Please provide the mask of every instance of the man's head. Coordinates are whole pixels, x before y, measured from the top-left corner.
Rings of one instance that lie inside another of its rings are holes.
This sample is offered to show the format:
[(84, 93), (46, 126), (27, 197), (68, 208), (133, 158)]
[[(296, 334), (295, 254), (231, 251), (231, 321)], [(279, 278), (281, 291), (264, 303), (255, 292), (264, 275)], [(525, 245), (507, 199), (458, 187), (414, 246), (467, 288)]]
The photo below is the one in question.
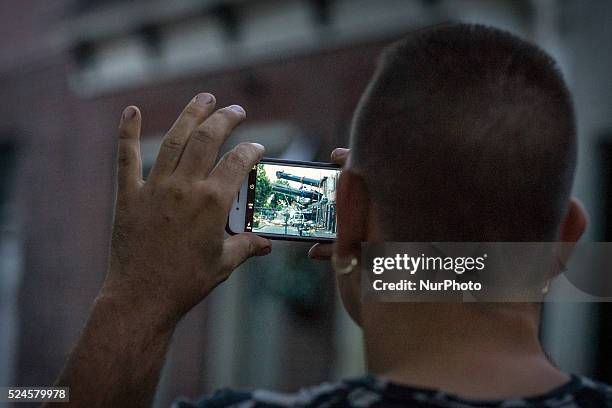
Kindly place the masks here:
[(561, 75), (553, 60), (539, 48), (503, 31), (479, 25), (450, 24), (420, 30), (386, 49), (374, 76), (362, 98), (354, 118), (349, 165), (341, 181), (338, 203), (339, 229), (337, 251), (347, 253), (361, 241), (549, 241), (558, 239), (567, 212), (576, 156), (575, 120), (571, 98)]

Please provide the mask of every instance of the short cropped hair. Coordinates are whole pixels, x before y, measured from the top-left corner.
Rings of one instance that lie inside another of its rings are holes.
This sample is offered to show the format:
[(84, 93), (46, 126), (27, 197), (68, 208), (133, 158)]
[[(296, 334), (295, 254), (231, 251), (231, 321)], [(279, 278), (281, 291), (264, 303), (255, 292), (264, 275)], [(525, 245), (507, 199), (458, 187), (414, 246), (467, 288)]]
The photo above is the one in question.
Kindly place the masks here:
[(387, 241), (526, 241), (555, 240), (561, 220), (566, 211), (576, 161), (576, 131), (573, 105), (566, 85), (553, 59), (541, 49), (507, 32), (481, 25), (461, 24), (446, 24), (417, 31), (389, 47), (382, 54), (375, 74), (360, 102), (353, 121), (351, 141), (351, 165), (364, 179)]

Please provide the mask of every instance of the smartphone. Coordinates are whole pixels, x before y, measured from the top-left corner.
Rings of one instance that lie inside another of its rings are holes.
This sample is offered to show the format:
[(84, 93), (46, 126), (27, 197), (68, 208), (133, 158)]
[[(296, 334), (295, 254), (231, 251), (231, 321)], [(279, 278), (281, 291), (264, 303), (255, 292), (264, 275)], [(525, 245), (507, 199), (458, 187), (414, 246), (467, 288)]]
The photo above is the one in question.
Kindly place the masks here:
[(253, 168), (243, 183), (230, 211), (226, 229), (229, 234), (236, 234), (242, 232), (252, 232), (271, 239), (298, 241), (321, 242), (333, 241), (336, 236), (336, 188), (341, 169), (338, 165), (328, 163), (292, 161), (278, 159), (264, 158)]

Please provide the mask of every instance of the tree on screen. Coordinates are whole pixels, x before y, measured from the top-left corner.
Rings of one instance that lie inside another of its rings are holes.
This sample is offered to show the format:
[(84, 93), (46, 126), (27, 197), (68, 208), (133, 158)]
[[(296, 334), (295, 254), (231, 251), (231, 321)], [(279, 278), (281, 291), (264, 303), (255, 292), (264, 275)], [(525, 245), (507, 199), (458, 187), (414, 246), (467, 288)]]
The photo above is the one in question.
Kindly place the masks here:
[(259, 164), (257, 170), (255, 198), (255, 209), (265, 209), (280, 210), (289, 206), (295, 202), (295, 197), (272, 191), (273, 184), (284, 185), (282, 186), (291, 187), (290, 183), (285, 180), (277, 180), (273, 183), (272, 183), (264, 170), (264, 166)]

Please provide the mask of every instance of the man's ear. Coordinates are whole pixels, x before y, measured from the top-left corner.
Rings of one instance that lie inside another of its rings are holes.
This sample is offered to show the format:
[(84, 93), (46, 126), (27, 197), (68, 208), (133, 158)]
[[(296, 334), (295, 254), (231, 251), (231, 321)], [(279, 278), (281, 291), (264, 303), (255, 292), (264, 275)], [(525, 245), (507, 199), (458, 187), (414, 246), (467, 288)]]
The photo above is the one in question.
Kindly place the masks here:
[(341, 174), (338, 184), (337, 195), (336, 199), (337, 205), (337, 233), (336, 244), (334, 250), (337, 257), (341, 259), (353, 256), (357, 256), (362, 242), (367, 240), (367, 229), (368, 223), (369, 201), (368, 192), (364, 181), (362, 177), (349, 169), (345, 169)]
[(585, 231), (588, 224), (588, 215), (581, 202), (576, 198), (572, 197), (570, 200), (569, 206), (566, 214), (561, 223), (559, 234), (560, 241), (569, 243), (578, 241)]
[(563, 265), (567, 265), (575, 244), (581, 237), (585, 231), (588, 225), (588, 214), (580, 201), (577, 198), (571, 197), (567, 212), (561, 223), (559, 233), (559, 240), (563, 244), (559, 246), (558, 261)]
[[(336, 194), (337, 212), (337, 236), (334, 248), (334, 256), (344, 265), (350, 263), (354, 257), (359, 263), (361, 255), (361, 243), (368, 239), (368, 228), (369, 198), (367, 189), (363, 178), (349, 169), (345, 169), (341, 174)], [(358, 269), (350, 273), (337, 275), (338, 284), (341, 297), (346, 310), (354, 321), (361, 327), (361, 300), (360, 273)]]

